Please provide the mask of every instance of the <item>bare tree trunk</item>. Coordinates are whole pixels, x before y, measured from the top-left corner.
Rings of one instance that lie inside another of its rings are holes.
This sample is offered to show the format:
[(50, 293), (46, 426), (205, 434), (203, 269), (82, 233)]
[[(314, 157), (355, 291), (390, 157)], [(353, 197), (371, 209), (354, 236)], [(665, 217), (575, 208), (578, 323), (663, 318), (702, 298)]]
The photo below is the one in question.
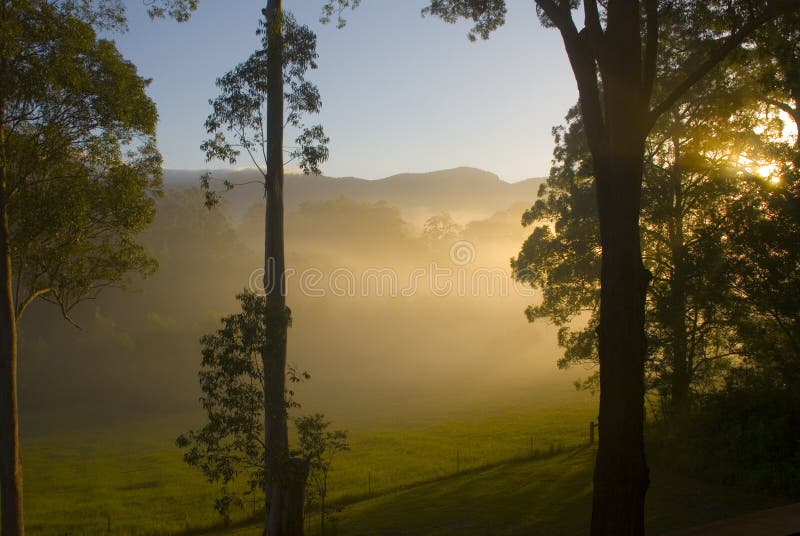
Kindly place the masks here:
[(592, 535), (639, 535), (644, 533), (644, 500), (649, 481), (644, 451), (643, 431), (644, 421), (644, 366), (646, 347), (644, 332), (645, 297), (650, 275), (642, 265), (639, 237), (638, 214), (641, 167), (629, 162), (627, 167), (616, 161), (613, 177), (604, 178), (602, 172), (597, 174), (599, 203), (601, 208), (601, 239), (603, 250), (601, 273), (601, 305), (599, 330), (600, 382), (599, 444), (595, 466), (592, 519)]
[(267, 72), (268, 95), (267, 100), (267, 156), (265, 238), (265, 267), (264, 284), (266, 295), (266, 329), (267, 337), (263, 357), (264, 372), (266, 471), (266, 507), (265, 531), (268, 536), (282, 536), (286, 506), (285, 477), (284, 472), (288, 458), (288, 435), (285, 411), (285, 374), (287, 335), (289, 315), (286, 307), (284, 281), (285, 268), (283, 226), (283, 87), (282, 57), (283, 53), (282, 2), (278, 0), (269, 0), (265, 9), (268, 53)]
[(5, 105), (0, 101), (0, 146), (2, 162), (0, 162), (0, 508), (2, 536), (20, 536), (24, 535), (21, 454), (19, 435), (17, 389), (17, 336), (16, 321), (12, 290), (12, 274), (9, 239), (8, 204), (7, 194), (8, 190), (4, 120)]
[(690, 373), (687, 338), (686, 319), (687, 297), (687, 280), (685, 256), (683, 191), (682, 185), (681, 154), (678, 139), (673, 139), (675, 161), (671, 176), (673, 199), (673, 211), (670, 236), (671, 258), (673, 269), (670, 293), (670, 326), (672, 338), (672, 363), (671, 406), (672, 416), (676, 424), (680, 424), (688, 408)]
[(638, 1), (608, 3), (607, 49), (615, 53), (604, 58), (602, 70), (604, 90), (601, 95), (604, 112), (602, 134), (598, 129), (589, 144), (593, 149), (602, 253), (600, 318), (598, 327), (600, 372), (599, 440), (594, 476), (591, 534), (595, 536), (638, 536), (644, 534), (644, 502), (650, 479), (644, 449), (644, 366), (646, 355), (645, 319), (645, 299), (650, 277), (642, 262), (639, 221), (646, 131), (641, 112), (648, 109), (649, 95), (642, 83), (642, 59)]
[(267, 155), (265, 241), (265, 257), (266, 327), (267, 339), (262, 358), (265, 377), (264, 393), (265, 413), (266, 475), (265, 533), (269, 536), (295, 536), (303, 534), (303, 511), (304, 491), (308, 470), (304, 460), (290, 459), (288, 444), (288, 430), (286, 400), (286, 366), (288, 329), (291, 315), (286, 303), (283, 190), (284, 186), (283, 153), (284, 110), (283, 53), (284, 42), (281, 0), (268, 0), (265, 11), (267, 28)]

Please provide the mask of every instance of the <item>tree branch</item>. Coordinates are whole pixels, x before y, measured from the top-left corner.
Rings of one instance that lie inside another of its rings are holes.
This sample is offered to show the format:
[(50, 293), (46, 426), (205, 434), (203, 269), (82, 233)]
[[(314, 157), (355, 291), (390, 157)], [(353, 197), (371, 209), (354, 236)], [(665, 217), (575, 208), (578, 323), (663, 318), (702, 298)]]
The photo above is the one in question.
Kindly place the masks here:
[(567, 4), (567, 9), (562, 9), (564, 5), (558, 5), (552, 0), (536, 0), (537, 4), (560, 31), (579, 91), (582, 114), (589, 144), (593, 154), (598, 155), (603, 153), (603, 145), (605, 138), (605, 129), (597, 77), (597, 60), (585, 41), (589, 38), (586, 28), (579, 33), (572, 18)]
[(653, 90), (657, 67), (659, 32), (658, 0), (646, 0), (645, 6), (646, 18), (646, 33), (645, 52), (643, 70), (643, 104), (646, 108), (642, 111), (646, 113), (649, 108)]
[(792, 117), (795, 122), (800, 126), (800, 109), (793, 108), (790, 104), (772, 98), (755, 96), (765, 103), (772, 106), (776, 107), (785, 112)]
[(27, 307), (37, 298), (44, 295), (50, 293), (52, 289), (50, 287), (46, 288), (40, 289), (28, 295), (23, 301), (18, 303), (16, 309), (15, 315), (17, 321), (19, 321)]
[(703, 78), (715, 67), (724, 60), (726, 56), (742, 43), (746, 37), (768, 22), (776, 18), (784, 12), (789, 12), (788, 2), (785, 9), (767, 9), (759, 16), (750, 21), (737, 31), (726, 38), (723, 44), (718, 47), (700, 66), (691, 73), (666, 96), (663, 101), (649, 112), (645, 122), (645, 127), (648, 132), (661, 115), (670, 108), (690, 89)]

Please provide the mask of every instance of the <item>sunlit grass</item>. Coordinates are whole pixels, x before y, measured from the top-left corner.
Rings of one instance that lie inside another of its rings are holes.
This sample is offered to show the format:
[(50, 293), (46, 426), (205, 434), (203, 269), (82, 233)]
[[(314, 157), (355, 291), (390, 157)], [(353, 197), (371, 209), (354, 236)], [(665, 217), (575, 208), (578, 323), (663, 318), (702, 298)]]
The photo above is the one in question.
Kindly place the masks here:
[[(90, 419), (76, 428), (65, 424), (77, 416), (51, 414), (28, 419), (24, 440), (25, 498), (27, 533), (47, 535), (82, 534), (107, 534), (110, 525), (112, 534), (169, 534), (218, 525), (221, 520), (213, 508), (216, 489), (204, 481), (199, 471), (183, 463), (180, 450), (173, 443), (176, 436), (198, 422), (199, 414), (169, 416), (117, 424), (107, 418)], [(351, 450), (335, 460), (330, 483), (330, 502), (351, 502), (368, 497), (370, 490), (376, 495), (424, 481), (431, 481), (508, 459), (529, 456), (533, 437), (533, 450), (540, 454), (586, 442), (587, 425), (596, 413), (596, 399), (573, 392), (543, 405), (521, 405), (460, 412), (453, 417), (414, 418), (349, 427)], [(253, 505), (247, 504), (233, 515), (234, 522), (253, 515)]]
[[(584, 534), (591, 508), (591, 477), (595, 452), (587, 446), (588, 422), (596, 417), (597, 399), (584, 394), (563, 392), (555, 398), (513, 405), (482, 405), (477, 409), (446, 415), (419, 417), (349, 427), (351, 450), (336, 459), (331, 475), (330, 500), (345, 507), (335, 515), (339, 534)], [(224, 529), (212, 505), (216, 490), (205, 482), (199, 472), (183, 463), (173, 437), (199, 421), (199, 414), (150, 418), (114, 425), (105, 419), (84, 420), (79, 428), (68, 425), (69, 417), (53, 415), (28, 419), (25, 440), (25, 489), (27, 532), (33, 535), (97, 535), (110, 534), (138, 535), (183, 533), (246, 536), (261, 534), (256, 523), (235, 524), (237, 528)], [(775, 505), (782, 501), (692, 480), (654, 467), (648, 501), (647, 521), (651, 532), (693, 525)], [(253, 517), (252, 504), (234, 513), (234, 523)]]

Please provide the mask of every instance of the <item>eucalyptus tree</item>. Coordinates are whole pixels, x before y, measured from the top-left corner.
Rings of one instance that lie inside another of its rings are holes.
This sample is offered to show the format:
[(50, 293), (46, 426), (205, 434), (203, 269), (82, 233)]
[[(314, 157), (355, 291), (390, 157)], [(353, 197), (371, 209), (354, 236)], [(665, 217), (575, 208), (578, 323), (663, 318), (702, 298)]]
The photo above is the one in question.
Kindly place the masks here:
[[(244, 506), (244, 499), (249, 496), (255, 501), (258, 492), (264, 490), (266, 474), (264, 428), (264, 368), (262, 358), (263, 345), (267, 335), (264, 321), (266, 302), (254, 292), (246, 291), (236, 296), (241, 305), (241, 312), (222, 318), (222, 328), (201, 338), (202, 366), (199, 376), (202, 394), (200, 401), (209, 419), (202, 428), (180, 435), (175, 443), (181, 448), (185, 448), (184, 461), (200, 469), (209, 482), (221, 485), (220, 495), (215, 501), (215, 508), (226, 521), (230, 520), (231, 508)], [(288, 377), (291, 382), (298, 382), (310, 377), (305, 373), (299, 373), (289, 367)], [(289, 391), (286, 403), (288, 407), (296, 406)], [(243, 487), (237, 482), (243, 478), (245, 492), (238, 491)]]
[[(765, 128), (759, 118), (757, 102), (731, 98), (736, 89), (720, 87), (729, 77), (719, 76), (697, 88), (688, 99), (663, 116), (649, 135), (646, 147), (640, 226), (644, 265), (653, 275), (646, 304), (648, 351), (646, 366), (646, 388), (659, 395), (662, 412), (675, 419), (687, 411), (691, 392), (709, 388), (720, 379), (719, 367), (742, 352), (742, 341), (735, 329), (743, 307), (733, 279), (743, 275), (742, 270), (732, 270), (732, 262), (739, 257), (730, 238), (749, 229), (747, 220), (731, 221), (731, 214), (740, 213), (737, 203), (755, 199), (753, 189), (741, 187), (746, 168), (740, 161), (742, 155), (764, 155), (771, 128), (756, 136), (752, 130)], [(540, 198), (523, 216), (523, 224), (535, 226), (512, 265), (515, 277), (543, 291), (542, 301), (525, 309), (529, 320), (548, 319), (559, 327), (558, 339), (565, 352), (558, 365), (597, 364), (596, 328), (598, 321), (600, 290), (600, 254), (593, 168), (577, 106), (567, 116), (567, 125), (554, 129), (556, 145), (550, 177), (538, 193)], [(581, 385), (591, 388), (598, 386), (596, 373)], [(770, 188), (762, 178), (761, 188)]]
[[(265, 507), (265, 532), (270, 535), (292, 534), (302, 529), (302, 492), (297, 502), (296, 487), (304, 484), (306, 470), (301, 460), (291, 458), (288, 446), (288, 431), (286, 407), (286, 361), (288, 328), (291, 320), (290, 311), (286, 304), (286, 277), (284, 243), (284, 209), (283, 205), (284, 165), (293, 160), (307, 173), (319, 173), (319, 164), (328, 158), (327, 139), (320, 125), (307, 126), (304, 122), (304, 115), (320, 111), (321, 101), (317, 88), (305, 78), (307, 71), (316, 68), (316, 36), (308, 27), (298, 24), (290, 14), (283, 11), (281, 0), (269, 0), (258, 31), (262, 39), (262, 47), (216, 82), (221, 94), (211, 101), (212, 111), (205, 124), (211, 137), (201, 145), (209, 160), (220, 160), (233, 164), (244, 154), (261, 175), (266, 199), (264, 269), (265, 306), (263, 318), (265, 339), (262, 349), (265, 464), (266, 478)], [(284, 126), (297, 130), (296, 147), (289, 150), (289, 161), (284, 160)], [(207, 204), (214, 205), (221, 192), (214, 189), (212, 175), (208, 174), (201, 179), (207, 194)], [(233, 188), (236, 184), (225, 182), (225, 190)]]
[[(794, 1), (776, 0), (755, 5), (749, 2), (745, 16), (728, 19), (733, 3), (673, 2), (654, 0), (583, 0), (584, 25), (580, 30), (571, 13), (582, 4), (576, 0), (534, 0), (542, 24), (559, 30), (578, 87), (581, 113), (594, 171), (601, 251), (600, 268), (600, 300), (597, 331), (600, 368), (600, 439), (594, 475), (592, 534), (642, 534), (644, 530), (644, 500), (649, 480), (643, 440), (644, 408), (644, 371), (647, 346), (645, 331), (645, 301), (652, 274), (643, 266), (639, 222), (646, 137), (658, 119), (757, 29), (784, 11), (799, 9)], [(505, 0), (432, 0), (425, 11), (451, 22), (465, 17), (475, 23), (469, 37), (486, 37), (505, 22)], [(658, 61), (662, 28), (660, 17), (667, 11), (677, 12), (687, 23), (685, 29), (694, 33), (693, 44), (704, 40), (709, 46), (688, 53), (677, 68), (659, 72)], [(664, 90), (654, 95), (656, 80)]]
[(84, 299), (92, 298), (105, 287), (127, 285), (129, 272), (150, 273), (156, 265), (145, 253), (135, 237), (154, 218), (154, 195), (160, 192), (160, 156), (155, 146), (156, 109), (144, 91), (148, 83), (137, 74), (135, 67), (121, 56), (111, 41), (98, 38), (93, 27), (113, 27), (123, 22), (117, 9), (93, 11), (91, 4), (42, 0), (5, 0), (0, 3), (0, 203), (0, 431), (0, 512), (3, 536), (23, 534), (22, 484), (17, 401), (17, 323), (30, 303), (39, 298), (57, 305), (68, 321), (71, 308)]

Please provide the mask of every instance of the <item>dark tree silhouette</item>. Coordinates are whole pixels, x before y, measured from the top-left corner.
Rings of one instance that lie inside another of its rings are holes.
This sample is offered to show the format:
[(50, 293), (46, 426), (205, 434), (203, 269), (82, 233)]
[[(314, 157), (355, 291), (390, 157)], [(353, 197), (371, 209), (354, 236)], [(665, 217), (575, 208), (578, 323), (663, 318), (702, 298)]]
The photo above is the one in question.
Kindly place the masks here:
[(18, 429), (17, 384), (17, 322), (29, 304), (38, 298), (57, 304), (67, 320), (74, 305), (110, 286), (125, 286), (129, 271), (149, 273), (156, 267), (154, 261), (145, 255), (135, 236), (154, 218), (153, 194), (160, 191), (161, 158), (155, 146), (156, 110), (144, 91), (148, 82), (138, 76), (135, 67), (120, 56), (112, 41), (97, 38), (94, 27), (113, 28), (121, 24), (119, 13), (76, 3), (20, 0), (0, 2), (0, 151), (0, 369), (0, 512), (3, 536), (23, 534), (22, 475)]
[[(262, 353), (264, 376), (264, 427), (266, 455), (265, 531), (271, 536), (293, 534), (302, 529), (302, 491), (296, 489), (304, 484), (307, 471), (303, 460), (291, 458), (288, 447), (287, 415), (285, 411), (287, 334), (290, 321), (290, 311), (286, 304), (283, 189), (284, 181), (284, 127), (288, 125), (298, 130), (295, 148), (290, 151), (290, 161), (297, 160), (305, 173), (318, 173), (320, 163), (327, 159), (326, 137), (321, 126), (306, 126), (301, 122), (305, 113), (318, 113), (322, 102), (316, 87), (305, 79), (306, 70), (316, 68), (316, 36), (305, 26), (298, 25), (290, 14), (283, 12), (281, 0), (269, 0), (259, 31), (263, 46), (246, 61), (217, 81), (221, 94), (211, 102), (213, 110), (206, 122), (208, 133), (214, 136), (201, 145), (209, 160), (216, 159), (235, 163), (243, 150), (262, 175), (266, 200), (264, 267), (264, 287), (266, 303), (264, 318), (266, 337)], [(208, 174), (202, 178), (209, 206), (215, 204), (220, 193), (212, 188), (212, 176)], [(237, 185), (226, 181), (225, 189), (229, 190)]]
[[(601, 295), (598, 327), (601, 394), (599, 424), (600, 438), (595, 468), (591, 533), (597, 535), (644, 534), (644, 500), (649, 481), (643, 438), (644, 412), (644, 369), (647, 346), (645, 334), (645, 300), (651, 276), (642, 263), (639, 223), (645, 141), (655, 122), (757, 29), (786, 11), (799, 9), (795, 1), (777, 0), (759, 5), (724, 27), (726, 31), (715, 31), (711, 21), (725, 20), (733, 8), (726, 4), (687, 1), (678, 3), (655, 0), (583, 0), (584, 26), (579, 30), (571, 13), (581, 5), (575, 0), (536, 0), (536, 7), (543, 25), (558, 28), (577, 84), (582, 118), (594, 169), (601, 248)], [(702, 36), (710, 42), (707, 54), (689, 58), (673, 72), (658, 73), (657, 62), (662, 28), (659, 17), (666, 8), (682, 11), (686, 21), (703, 21), (697, 40)], [(505, 21), (504, 0), (433, 0), (425, 11), (451, 22), (465, 17), (476, 23), (469, 37), (485, 37)], [(653, 91), (657, 76), (666, 88), (663, 95), (654, 96)]]

